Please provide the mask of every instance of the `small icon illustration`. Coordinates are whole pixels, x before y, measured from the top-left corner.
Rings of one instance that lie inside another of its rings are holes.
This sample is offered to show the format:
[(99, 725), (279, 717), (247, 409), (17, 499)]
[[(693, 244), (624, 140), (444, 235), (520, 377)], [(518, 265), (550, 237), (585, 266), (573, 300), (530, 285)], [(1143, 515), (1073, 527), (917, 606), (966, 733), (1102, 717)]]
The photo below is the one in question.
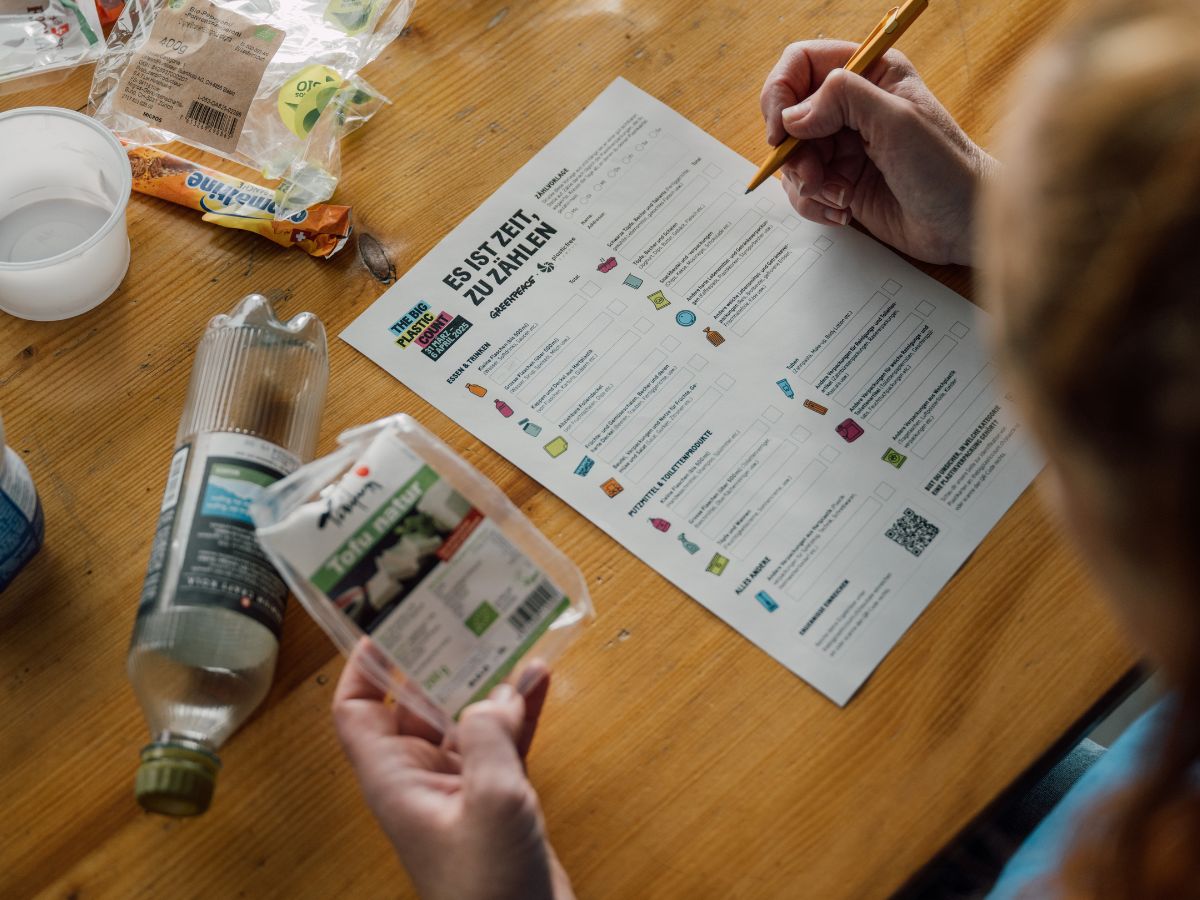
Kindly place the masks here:
[(610, 257), (601, 261), (597, 268), (598, 271), (602, 273), (606, 273), (618, 266), (615, 257)]
[(836, 431), (845, 441), (849, 443), (853, 442), (864, 434), (864, 429), (851, 418), (848, 418), (836, 427)]
[(575, 468), (573, 473), (579, 476), (586, 476), (590, 471), (594, 464), (594, 460), (585, 454)]
[(803, 402), (803, 406), (808, 409), (821, 415), (827, 414), (828, 408), (810, 399), (805, 399)]
[(709, 343), (714, 346), (720, 346), (725, 340), (721, 334), (705, 326), (704, 332)]
[(544, 445), (544, 449), (551, 457), (556, 458), (566, 452), (568, 448), (568, 443), (561, 435)]
[(661, 128), (656, 127), (648, 133), (649, 138), (653, 139), (658, 137), (661, 132)]
[(478, 384), (468, 383), (466, 386), (467, 390), (477, 397), (483, 397), (488, 393), (486, 388)]
[(706, 572), (719, 576), (724, 572), (730, 560), (719, 553), (715, 553), (706, 568)]
[(680, 326), (686, 327), (690, 327), (697, 321), (697, 317), (695, 313), (689, 310), (681, 310), (676, 314), (675, 319)]
[(526, 418), (524, 418), (517, 423), (523, 430), (523, 431), (531, 436), (536, 437), (541, 433), (542, 427), (532, 422)]
[(551, 273), (554, 269), (554, 262), (542, 262), (537, 264), (537, 269), (541, 272), (546, 273)]
[(611, 498), (616, 496), (623, 491), (623, 486), (614, 478), (610, 478), (601, 485), (602, 490)]
[(643, 141), (634, 146), (634, 150), (639, 152), (645, 148), (647, 141)]
[(671, 524), (669, 521), (661, 518), (650, 518), (649, 520), (653, 527), (659, 531), (664, 533), (670, 530)]
[(607, 178), (614, 178), (618, 175), (620, 171), (620, 167), (614, 167), (607, 172)]
[(632, 288), (637, 289), (641, 287), (643, 283), (643, 279), (633, 274), (630, 274), (625, 277), (623, 284)]
[(630, 163), (633, 159), (633, 154), (628, 154), (622, 158), (621, 162), (626, 165)]
[(889, 447), (882, 456), (882, 460), (887, 463), (898, 469), (903, 465), (907, 458), (905, 454), (900, 453), (894, 449)]
[(666, 297), (662, 290), (658, 290), (647, 296), (648, 298), (653, 304), (656, 310), (660, 310), (670, 305), (670, 301)]
[(778, 603), (765, 591), (758, 591), (755, 595), (756, 600), (769, 612), (775, 612), (778, 608)]
[(510, 417), (514, 415), (514, 411), (504, 400), (497, 399), (495, 402), (495, 407), (502, 416), (506, 418)]
[(685, 534), (681, 533), (679, 536), (679, 541), (689, 554), (694, 554), (698, 552), (700, 548), (698, 544), (692, 542), (687, 539)]
[(789, 399), (794, 399), (795, 395), (794, 391), (788, 379), (785, 378), (777, 380), (776, 384)]

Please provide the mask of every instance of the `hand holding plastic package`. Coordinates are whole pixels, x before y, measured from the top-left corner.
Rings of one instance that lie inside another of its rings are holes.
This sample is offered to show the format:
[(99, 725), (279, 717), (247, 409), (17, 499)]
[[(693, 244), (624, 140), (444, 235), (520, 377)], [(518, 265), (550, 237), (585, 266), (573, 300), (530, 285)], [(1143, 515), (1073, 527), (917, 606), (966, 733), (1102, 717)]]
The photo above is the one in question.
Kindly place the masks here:
[(338, 451), (304, 466), (266, 490), (250, 509), (260, 544), (303, 605), (347, 656), (366, 634), (375, 652), (365, 656), (368, 673), (375, 683), (443, 730), (466, 704), (485, 696), (498, 681), (518, 677), (526, 659), (553, 660), (591, 615), (591, 602), (581, 573), (492, 483), (409, 416), (401, 414), (343, 433)]

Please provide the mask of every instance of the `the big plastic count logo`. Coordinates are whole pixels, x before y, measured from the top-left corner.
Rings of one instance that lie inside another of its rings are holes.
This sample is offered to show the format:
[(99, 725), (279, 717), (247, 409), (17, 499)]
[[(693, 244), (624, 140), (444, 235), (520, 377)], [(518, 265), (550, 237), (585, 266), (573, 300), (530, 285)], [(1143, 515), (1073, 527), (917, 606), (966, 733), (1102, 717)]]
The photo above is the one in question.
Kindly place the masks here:
[(445, 311), (434, 313), (428, 303), (422, 300), (390, 326), (389, 331), (396, 336), (396, 343), (402, 350), (414, 344), (421, 348), (422, 354), (435, 361), (443, 355), (472, 327), (472, 323), (461, 316), (453, 316)]

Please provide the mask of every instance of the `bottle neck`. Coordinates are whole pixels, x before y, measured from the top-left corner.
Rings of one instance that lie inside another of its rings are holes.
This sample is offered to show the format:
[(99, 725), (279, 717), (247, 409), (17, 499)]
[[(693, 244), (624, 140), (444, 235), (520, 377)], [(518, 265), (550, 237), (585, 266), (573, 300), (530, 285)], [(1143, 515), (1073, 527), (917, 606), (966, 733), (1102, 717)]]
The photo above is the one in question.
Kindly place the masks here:
[(209, 742), (180, 734), (164, 728), (152, 735), (152, 743), (157, 744), (168, 744), (194, 750), (216, 756), (217, 752), (216, 748)]

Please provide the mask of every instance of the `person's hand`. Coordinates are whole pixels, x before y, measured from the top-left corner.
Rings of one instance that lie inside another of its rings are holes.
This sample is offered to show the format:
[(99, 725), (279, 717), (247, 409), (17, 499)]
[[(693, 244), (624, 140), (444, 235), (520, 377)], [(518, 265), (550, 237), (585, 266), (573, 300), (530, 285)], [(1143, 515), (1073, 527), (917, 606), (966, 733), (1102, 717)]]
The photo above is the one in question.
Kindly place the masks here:
[(569, 882), (546, 838), (537, 795), (526, 777), (524, 762), (550, 683), (545, 666), (533, 663), (522, 676), (520, 693), (504, 683), (495, 688), (488, 699), (469, 706), (460, 717), (453, 747), (427, 722), (401, 706), (385, 703), (385, 695), (369, 680), (361, 665), (368, 646), (362, 642), (348, 661), (334, 694), (333, 713), (337, 732), (371, 810), (392, 843), (424, 900), (562, 900), (573, 896)]
[(769, 143), (775, 147), (790, 134), (801, 142), (781, 169), (785, 191), (799, 214), (818, 223), (846, 226), (854, 216), (877, 238), (914, 257), (930, 262), (969, 264), (971, 255), (973, 207), (977, 189), (997, 164), (987, 153), (971, 141), (927, 88), (909, 61), (897, 51), (889, 51), (861, 77), (840, 68), (857, 48), (848, 42), (821, 40), (790, 44), (768, 77), (760, 97)]

